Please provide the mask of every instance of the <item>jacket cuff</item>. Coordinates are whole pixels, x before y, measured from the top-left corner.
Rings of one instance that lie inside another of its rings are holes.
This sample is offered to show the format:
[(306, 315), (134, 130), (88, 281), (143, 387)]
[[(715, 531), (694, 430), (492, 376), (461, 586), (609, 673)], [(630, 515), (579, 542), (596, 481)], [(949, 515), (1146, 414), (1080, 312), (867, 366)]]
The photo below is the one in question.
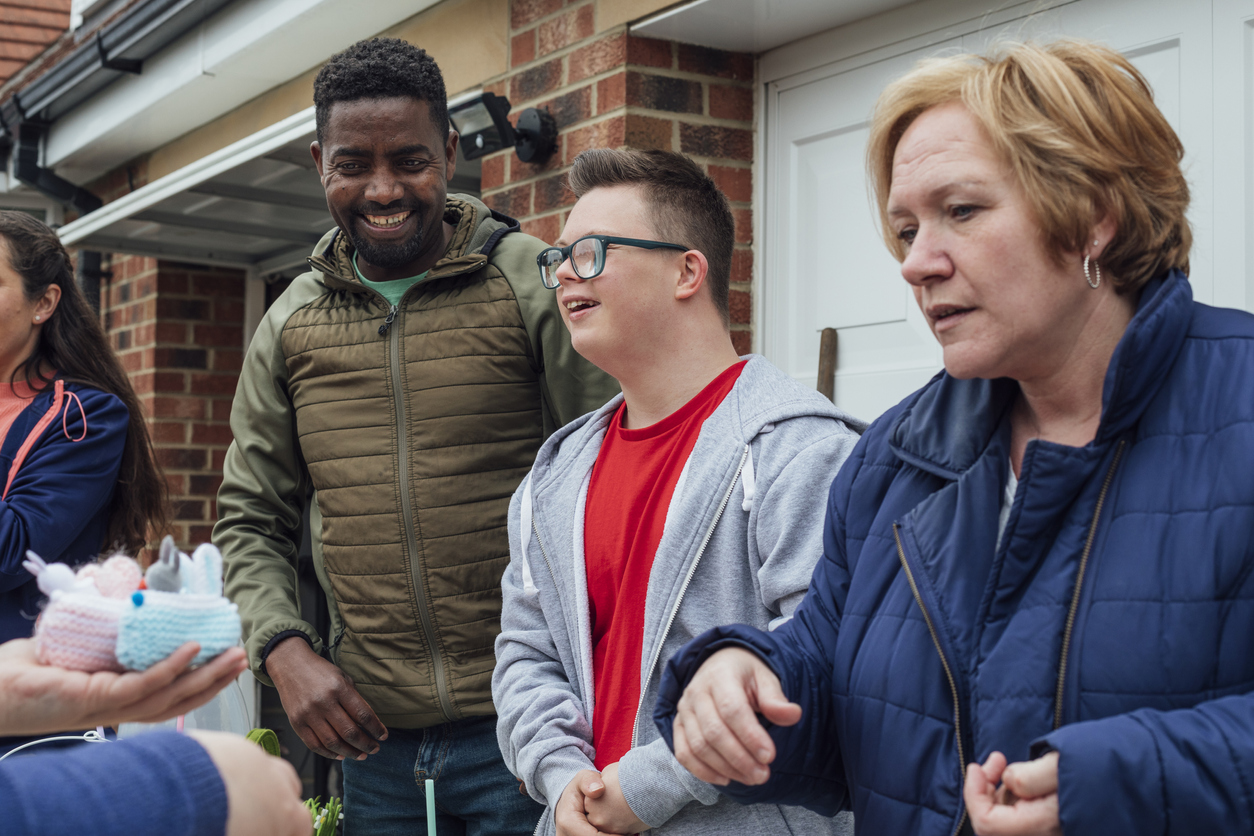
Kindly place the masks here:
[(647, 745), (629, 750), (619, 762), (618, 780), (623, 796), (634, 814), (652, 828), (660, 827), (693, 800), (708, 805), (715, 803), (720, 796), (716, 788), (692, 776), (676, 759), (662, 739), (657, 739)]
[(529, 794), (538, 801), (554, 809), (562, 794), (576, 774), (583, 770), (596, 770), (594, 765), (576, 746), (566, 746), (550, 753), (541, 760), (534, 771), (535, 787), (528, 785)]
[(265, 671), (266, 658), (277, 644), (284, 639), (296, 635), (303, 637), (317, 654), (322, 652), (322, 640), (311, 625), (295, 619), (286, 619), (271, 624), (247, 637), (245, 645), (249, 655), (250, 666), (256, 678), (264, 684), (273, 687), (273, 682)]

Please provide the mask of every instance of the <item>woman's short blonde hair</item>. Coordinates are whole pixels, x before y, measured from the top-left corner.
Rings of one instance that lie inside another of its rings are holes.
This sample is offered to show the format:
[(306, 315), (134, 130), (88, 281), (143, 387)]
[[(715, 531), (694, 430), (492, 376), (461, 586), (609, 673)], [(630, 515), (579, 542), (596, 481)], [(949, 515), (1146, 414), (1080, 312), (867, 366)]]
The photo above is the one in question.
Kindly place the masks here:
[(1109, 212), (1118, 229), (1101, 256), (1100, 264), (1121, 294), (1138, 289), (1155, 276), (1173, 267), (1187, 272), (1192, 233), (1185, 216), (1190, 196), (1180, 165), (1184, 146), (1154, 103), (1148, 82), (1124, 56), (1108, 47), (1082, 40), (1061, 40), (1047, 45), (1007, 44), (988, 54), (927, 59), (883, 91), (874, 110), (868, 147), (868, 168), (888, 247), (900, 261), (905, 255), (903, 244), (888, 224), (887, 208), (895, 149), (910, 124), (928, 108), (959, 101), (968, 109), (1018, 179), (1041, 227), (1044, 246), (1055, 258), (1085, 250), (1092, 227)]

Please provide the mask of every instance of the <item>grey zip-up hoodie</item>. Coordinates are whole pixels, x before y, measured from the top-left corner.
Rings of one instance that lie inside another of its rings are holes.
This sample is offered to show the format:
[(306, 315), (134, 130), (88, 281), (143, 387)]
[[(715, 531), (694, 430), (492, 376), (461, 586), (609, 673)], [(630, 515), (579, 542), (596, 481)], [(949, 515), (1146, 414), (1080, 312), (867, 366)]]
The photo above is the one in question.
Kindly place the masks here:
[[(752, 355), (731, 392), (706, 421), (675, 489), (649, 579), (641, 667), (641, 701), (636, 713), (633, 747), (619, 762), (619, 784), (632, 811), (659, 833), (707, 834), (748, 833), (853, 833), (849, 815), (828, 820), (802, 808), (765, 805), (741, 807), (683, 769), (658, 734), (650, 717), (664, 664), (686, 642), (713, 626), (739, 622), (768, 630), (784, 622), (802, 600), (821, 550), (828, 487), (866, 426), (780, 372), (764, 358)], [(498, 715), (498, 737), (505, 762), (536, 800), (548, 806), (535, 833), (554, 833), (553, 808), (575, 773), (593, 767), (592, 723), (594, 694), (590, 619), (583, 547), (586, 492), (607, 426), (622, 400), (622, 395), (558, 431), (540, 449), (533, 469), (513, 496), (509, 512), (510, 563), (503, 577), (504, 604), (492, 688)]]

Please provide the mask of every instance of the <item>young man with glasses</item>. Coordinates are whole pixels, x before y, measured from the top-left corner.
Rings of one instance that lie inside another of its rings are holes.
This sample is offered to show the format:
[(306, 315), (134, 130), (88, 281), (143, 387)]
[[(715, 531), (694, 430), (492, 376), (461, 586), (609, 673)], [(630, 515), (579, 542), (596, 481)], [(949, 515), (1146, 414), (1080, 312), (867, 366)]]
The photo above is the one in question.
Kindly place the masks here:
[(663, 666), (688, 639), (715, 625), (734, 620), (767, 629), (786, 621), (803, 596), (819, 555), (828, 485), (864, 426), (756, 356), (738, 358), (728, 332), (728, 286), (735, 229), (727, 200), (696, 163), (681, 155), (665, 152), (591, 150), (579, 156), (568, 177), (577, 198), (559, 243), (539, 255), (539, 279), (555, 292), (575, 350), (618, 380), (624, 395), (556, 432), (541, 449), (532, 472), (512, 498), (509, 517), (511, 561), (503, 579), (504, 605), (493, 684), (501, 748), (508, 766), (546, 810), (539, 832), (589, 836), (656, 829), (662, 833), (842, 832), (851, 822), (826, 819), (799, 808), (731, 805), (678, 764), (653, 726), (652, 711)]

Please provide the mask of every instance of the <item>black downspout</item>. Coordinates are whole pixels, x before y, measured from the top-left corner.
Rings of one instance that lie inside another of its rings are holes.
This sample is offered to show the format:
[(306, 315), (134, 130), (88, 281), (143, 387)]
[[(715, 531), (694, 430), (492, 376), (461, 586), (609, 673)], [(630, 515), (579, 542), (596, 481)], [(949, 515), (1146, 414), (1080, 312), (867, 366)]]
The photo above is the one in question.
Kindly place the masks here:
[(95, 194), (60, 177), (51, 170), (39, 166), (39, 146), (43, 131), (41, 126), (31, 121), (24, 121), (19, 128), (15, 158), (14, 173), (18, 180), (51, 197), (76, 209), (81, 217), (99, 208), (104, 204)]
[(76, 281), (83, 293), (90, 308), (98, 315), (100, 310), (101, 279), (112, 277), (112, 272), (101, 271), (102, 253), (98, 251), (80, 250), (78, 254), (76, 273)]

